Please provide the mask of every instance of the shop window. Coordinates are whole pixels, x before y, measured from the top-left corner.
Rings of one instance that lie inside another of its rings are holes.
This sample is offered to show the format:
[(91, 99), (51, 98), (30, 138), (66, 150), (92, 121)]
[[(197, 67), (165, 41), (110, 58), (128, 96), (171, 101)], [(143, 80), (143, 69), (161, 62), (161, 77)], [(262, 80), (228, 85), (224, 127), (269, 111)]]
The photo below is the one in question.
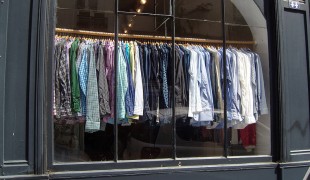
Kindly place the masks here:
[[(221, 1), (201, 0), (175, 0), (175, 4), (167, 0), (119, 0), (117, 4), (112, 0), (58, 0), (56, 30), (53, 64), (53, 131), (54, 163), (86, 162), (91, 161), (110, 161), (148, 159), (164, 159), (241, 156), (246, 155), (271, 155), (270, 124), (270, 87), (268, 42), (266, 21), (259, 9), (253, 1), (225, 0), (225, 14), (221, 10)], [(115, 12), (115, 3), (119, 6)]]

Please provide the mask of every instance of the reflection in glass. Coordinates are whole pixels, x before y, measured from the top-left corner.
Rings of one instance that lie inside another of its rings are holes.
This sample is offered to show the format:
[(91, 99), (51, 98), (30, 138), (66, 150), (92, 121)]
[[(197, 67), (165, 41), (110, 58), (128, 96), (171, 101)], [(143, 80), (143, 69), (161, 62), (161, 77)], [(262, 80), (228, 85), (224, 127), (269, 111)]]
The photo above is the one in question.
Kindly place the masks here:
[(172, 25), (170, 20), (169, 22), (169, 18), (163, 17), (144, 16), (140, 15), (141, 16), (131, 15), (119, 15), (119, 33), (131, 34), (140, 35), (144, 35), (165, 36), (171, 36), (171, 29)]
[[(53, 85), (54, 89), (54, 112), (54, 161), (59, 162), (107, 161), (114, 161), (114, 127), (113, 123), (114, 113), (114, 99), (113, 92), (115, 91), (114, 82), (114, 45), (113, 41), (85, 35), (77, 34), (56, 34), (55, 40)], [(58, 0), (57, 11), (57, 28), (109, 32), (114, 32), (114, 20), (113, 13), (109, 12), (107, 8), (113, 6), (114, 1), (97, 1), (93, 0), (85, 1), (72, 1)]]
[(119, 0), (119, 10), (121, 11), (132, 12), (143, 13), (160, 14), (164, 14), (166, 15), (171, 14), (170, 7), (170, 0)]
[(196, 38), (207, 39), (219, 40), (222, 41), (222, 27), (221, 22), (208, 22), (200, 20), (189, 20), (185, 18), (176, 18), (175, 22), (176, 32), (176, 37)]
[(221, 13), (221, 1), (209, 0), (191, 0), (190, 2), (187, 0), (175, 0), (175, 16), (179, 18), (198, 19), (203, 19), (211, 21), (221, 21), (222, 16)]
[[(119, 138), (119, 160), (172, 158), (172, 124), (171, 95), (172, 73), (169, 69), (173, 69), (172, 63), (171, 48), (170, 41), (161, 41), (151, 40), (147, 39), (139, 39), (136, 41), (132, 41), (125, 39), (119, 41), (118, 74), (118, 84), (125, 88), (125, 92), (120, 89), (117, 91), (118, 99), (117, 108), (118, 106)], [(169, 19), (146, 16), (131, 16), (119, 15), (120, 22), (119, 27), (121, 32), (126, 30), (128, 34), (168, 36), (168, 26), (171, 30), (171, 22)], [(154, 21), (163, 22), (162, 25), (155, 27)], [(132, 23), (131, 27), (128, 26), (128, 23)]]
[[(233, 156), (252, 155), (270, 155), (271, 151), (270, 136), (270, 88), (269, 67), (268, 44), (268, 37), (266, 23), (264, 16), (259, 8), (254, 1), (232, 0), (226, 0), (226, 18), (226, 36), (228, 41), (247, 42), (244, 44), (228, 44), (226, 51), (227, 53), (227, 64), (231, 65), (227, 69), (227, 75), (228, 88), (237, 98), (232, 97), (233, 101), (228, 100), (227, 109), (228, 107), (227, 115), (238, 115), (242, 118), (236, 122), (236, 117), (228, 116), (228, 131), (230, 135), (229, 140), (229, 155)], [(237, 87), (238, 86), (243, 89), (242, 93)], [(234, 75), (234, 72), (239, 72), (239, 75)], [(229, 98), (231, 94), (227, 94)]]
[(79, 10), (96, 11), (114, 11), (114, 0), (69, 0), (71, 1), (65, 0), (57, 0), (57, 8), (60, 9), (74, 9)]
[(57, 16), (56, 27), (61, 28), (81, 30), (96, 31), (105, 32), (109, 32), (113, 33), (114, 31), (114, 0), (103, 0), (105, 1), (97, 0), (77, 0), (73, 1), (61, 0), (57, 0)]

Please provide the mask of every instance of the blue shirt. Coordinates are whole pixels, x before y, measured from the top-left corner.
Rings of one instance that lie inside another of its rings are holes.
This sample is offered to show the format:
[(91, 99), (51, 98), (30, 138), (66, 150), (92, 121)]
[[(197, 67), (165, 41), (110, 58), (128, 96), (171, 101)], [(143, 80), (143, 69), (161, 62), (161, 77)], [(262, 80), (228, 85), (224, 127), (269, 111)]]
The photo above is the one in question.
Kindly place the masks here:
[(130, 68), (130, 53), (128, 44), (123, 44), (125, 51), (123, 51), (124, 57), (125, 57), (126, 67), (127, 77), (128, 87), (126, 92), (125, 101), (126, 112), (127, 116), (133, 116), (134, 114), (134, 104), (135, 94), (133, 82), (132, 75)]

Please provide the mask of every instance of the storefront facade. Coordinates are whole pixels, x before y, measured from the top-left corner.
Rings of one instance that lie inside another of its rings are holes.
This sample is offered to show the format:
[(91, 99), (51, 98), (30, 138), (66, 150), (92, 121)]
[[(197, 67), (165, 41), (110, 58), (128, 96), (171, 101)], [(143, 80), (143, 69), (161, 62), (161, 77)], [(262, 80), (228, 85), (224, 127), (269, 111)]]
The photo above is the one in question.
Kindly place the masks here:
[[(34, 0), (2, 0), (0, 4), (0, 103), (0, 179), (106, 179), (158, 179), (205, 179), (301, 179), (309, 177), (310, 153), (309, 96), (309, 1), (226, 0), (214, 1), (194, 0), (190, 2), (179, 0), (164, 1), (82, 0), (71, 1), (65, 0), (52, 1)], [(94, 76), (87, 74), (87, 92), (91, 92), (90, 87), (96, 86), (99, 92), (94, 91), (99, 104), (93, 103), (94, 96), (84, 93), (87, 111), (83, 114), (83, 92), (81, 68), (94, 65)], [(101, 91), (99, 82), (100, 72), (98, 66), (100, 51), (105, 60), (104, 85)], [(133, 110), (128, 104), (130, 82), (126, 80), (126, 92), (122, 91), (126, 79), (130, 80), (130, 75), (137, 98), (133, 97)], [(67, 75), (71, 81), (66, 86), (58, 74), (67, 64), (61, 58), (68, 59)], [(248, 86), (242, 80), (234, 81), (234, 67), (238, 78), (244, 78), (241, 72), (248, 67), (248, 78), (253, 83)], [(208, 69), (201, 64), (194, 65), (196, 52), (198, 62), (219, 60), (218, 69), (216, 63)], [(71, 88), (69, 103), (71, 107), (66, 109), (65, 86)], [(187, 51), (190, 55), (188, 69), (181, 65)], [(74, 86), (72, 73), (76, 68), (78, 86)], [(71, 59), (80, 59), (81, 63), (72, 69)], [(240, 102), (234, 103), (234, 83)], [(73, 44), (78, 39), (77, 53), (71, 53)], [(128, 61), (126, 74), (120, 63)], [(90, 78), (97, 75), (97, 83), (91, 84)], [(198, 91), (194, 90), (194, 80), (199, 82)], [(202, 74), (193, 77), (198, 66)], [(93, 106), (99, 106), (100, 112), (93, 112)], [(246, 58), (253, 59), (253, 64), (247, 64)], [(77, 87), (78, 95), (74, 96), (73, 87)], [(232, 62), (245, 62), (235, 67)], [(88, 55), (92, 56), (86, 62), (82, 59)], [(78, 98), (76, 106), (71, 99)], [(92, 120), (97, 114), (100, 121)], [(117, 47), (118, 51), (107, 49)], [(198, 106), (198, 101), (202, 103), (202, 107)], [(70, 46), (66, 51), (61, 49)], [(110, 70), (107, 64), (112, 64)]]

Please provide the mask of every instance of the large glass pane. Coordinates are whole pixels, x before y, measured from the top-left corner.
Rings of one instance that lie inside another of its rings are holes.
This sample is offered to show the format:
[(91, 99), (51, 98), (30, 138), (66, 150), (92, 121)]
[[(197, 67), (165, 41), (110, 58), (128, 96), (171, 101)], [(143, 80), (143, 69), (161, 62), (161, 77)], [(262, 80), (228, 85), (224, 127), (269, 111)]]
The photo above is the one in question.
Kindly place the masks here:
[(269, 65), (268, 40), (266, 21), (261, 10), (253, 0), (225, 0), (226, 10), (225, 8), (226, 19), (225, 26), (226, 30), (227, 44), (226, 52), (227, 52), (226, 62), (227, 82), (227, 107), (229, 135), (229, 155), (233, 156), (252, 155), (270, 155), (271, 151), (270, 126), (270, 88)]
[(162, 14), (168, 15), (171, 14), (170, 4), (171, 0), (119, 0), (119, 11), (120, 11), (143, 13)]
[(221, 60), (223, 53), (222, 45), (223, 41), (222, 34), (221, 13), (220, 11), (221, 5), (220, 1), (213, 1), (195, 0), (190, 3), (180, 0), (176, 0), (176, 36), (181, 38), (176, 47), (176, 82), (175, 87), (176, 107), (175, 111), (176, 117), (176, 148), (177, 157), (202, 157), (223, 156), (224, 152), (224, 116), (223, 112), (224, 104), (224, 100), (222, 96), (222, 90), (223, 86), (221, 76)]
[[(119, 160), (147, 159), (172, 158), (172, 129), (171, 90), (173, 66), (171, 54), (171, 39), (165, 39), (171, 37), (171, 19), (146, 16), (119, 15), (119, 24), (120, 38), (119, 56), (118, 61), (120, 67), (122, 63), (127, 64), (127, 69), (117, 71), (119, 74), (118, 84), (129, 84), (125, 88), (126, 92), (118, 91), (119, 104), (117, 106), (120, 112), (118, 117), (119, 125)], [(153, 39), (155, 34), (159, 39)], [(158, 26), (155, 21), (160, 22)]]
[(80, 0), (74, 1), (58, 0), (57, 11), (57, 28), (62, 28), (62, 30), (57, 29), (55, 40), (53, 85), (54, 107), (54, 158), (55, 162), (107, 161), (114, 159), (114, 132), (113, 134), (114, 103), (115, 99), (113, 93), (115, 91), (114, 82), (114, 46), (113, 41), (106, 38), (84, 34), (79, 31), (74, 32), (70, 30), (82, 30), (104, 32), (110, 32), (113, 36), (114, 28), (114, 19), (113, 14), (114, 4), (114, 0)]

